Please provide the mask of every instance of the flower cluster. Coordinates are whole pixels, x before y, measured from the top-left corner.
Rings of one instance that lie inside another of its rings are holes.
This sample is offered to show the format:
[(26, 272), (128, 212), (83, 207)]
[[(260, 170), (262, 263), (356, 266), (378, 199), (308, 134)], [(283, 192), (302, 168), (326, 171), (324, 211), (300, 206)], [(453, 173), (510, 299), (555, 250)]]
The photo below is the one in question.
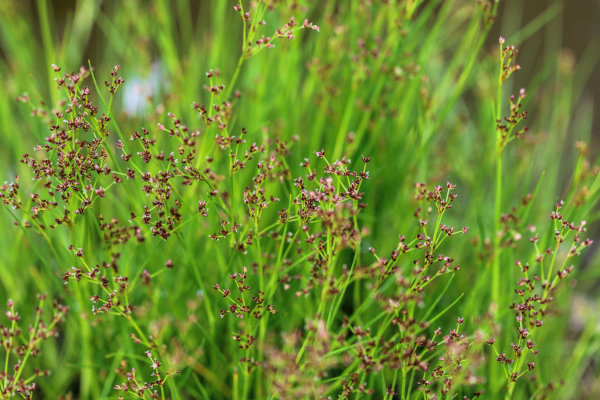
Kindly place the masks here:
[(265, 311), (273, 314), (277, 313), (273, 305), (265, 305), (264, 293), (260, 289), (253, 295), (248, 294), (250, 287), (247, 282), (247, 267), (243, 267), (243, 272), (237, 273), (229, 274), (229, 278), (235, 283), (237, 292), (239, 293), (239, 297), (233, 297), (230, 289), (224, 289), (218, 284), (214, 284), (214, 289), (218, 292), (225, 298), (229, 299), (231, 303), (227, 310), (221, 310), (220, 315), (222, 319), (228, 312), (240, 319), (244, 319), (244, 317), (252, 317), (258, 320), (264, 317)]
[[(120, 384), (115, 385), (113, 388), (121, 392), (129, 394), (141, 399), (157, 399), (164, 398), (164, 391), (163, 387), (168, 377), (179, 372), (178, 370), (164, 372), (162, 377), (161, 372), (162, 363), (155, 357), (149, 349), (145, 353), (151, 368), (151, 380), (144, 382), (140, 381), (135, 368), (127, 369), (127, 361), (122, 361), (120, 365), (116, 370), (118, 375), (125, 377), (126, 381)], [(124, 395), (120, 395), (118, 399), (124, 399)]]
[(23, 331), (19, 326), (21, 318), (15, 309), (14, 302), (10, 299), (7, 304), (8, 310), (5, 314), (8, 320), (8, 325), (0, 324), (0, 347), (4, 353), (3, 359), (5, 359), (4, 367), (0, 372), (0, 399), (5, 400), (18, 396), (28, 399), (32, 398), (36, 385), (34, 381), (37, 377), (50, 375), (50, 371), (42, 371), (36, 368), (31, 369), (28, 365), (29, 357), (35, 358), (39, 355), (41, 346), (43, 342), (58, 335), (58, 325), (64, 318), (68, 311), (67, 307), (55, 301), (52, 302), (52, 318), (46, 323), (43, 306), (46, 302), (46, 295), (40, 293), (34, 320), (27, 330)]
[[(549, 215), (553, 223), (554, 232), (552, 245), (546, 248), (540, 247), (540, 236), (536, 234), (529, 238), (529, 242), (535, 247), (534, 265), (518, 260), (514, 262), (522, 274), (514, 290), (518, 300), (510, 305), (510, 309), (514, 312), (516, 323), (516, 340), (511, 345), (511, 353), (500, 353), (495, 349), (497, 356), (496, 360), (502, 364), (512, 385), (527, 372), (534, 370), (536, 363), (533, 358), (539, 353), (534, 341), (538, 330), (542, 328), (549, 306), (552, 302), (559, 283), (571, 274), (574, 267), (569, 261), (594, 243), (591, 239), (582, 237), (586, 230), (586, 221), (577, 224), (566, 220), (561, 212), (564, 202), (556, 202), (555, 210)], [(493, 348), (496, 340), (492, 338), (488, 342)]]

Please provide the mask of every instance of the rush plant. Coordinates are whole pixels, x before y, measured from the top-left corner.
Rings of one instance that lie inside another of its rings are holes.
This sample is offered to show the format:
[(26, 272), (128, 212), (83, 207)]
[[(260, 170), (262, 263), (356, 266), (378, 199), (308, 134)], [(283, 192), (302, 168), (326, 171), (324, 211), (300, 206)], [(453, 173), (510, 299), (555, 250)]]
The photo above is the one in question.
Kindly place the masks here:
[[(5, 239), (0, 242), (2, 291), (37, 317), (26, 335), (20, 328), (13, 302), (9, 301), (8, 325), (1, 327), (5, 366), (0, 378), (1, 398), (279, 399), (296, 398), (384, 399), (495, 398), (556, 398), (594, 396), (596, 376), (587, 367), (598, 356), (598, 328), (590, 290), (598, 277), (595, 258), (579, 256), (592, 245), (600, 183), (588, 146), (592, 109), (579, 92), (590, 65), (573, 63), (568, 54), (548, 46), (549, 67), (533, 80), (518, 77), (528, 64), (515, 45), (552, 24), (560, 9), (552, 7), (506, 39), (492, 37), (501, 4), (497, 1), (251, 1), (98, 3), (83, 1), (65, 15), (41, 0), (33, 13), (23, 13), (19, 2), (0, 3), (4, 81), (0, 109), (2, 171), (7, 180), (0, 188)], [(30, 290), (45, 292), (67, 305), (54, 304), (55, 316), (45, 324), (42, 309), (28, 301)], [(14, 40), (32, 25), (34, 14), (41, 29), (16, 46)], [(29, 367), (41, 348), (37, 369)]]

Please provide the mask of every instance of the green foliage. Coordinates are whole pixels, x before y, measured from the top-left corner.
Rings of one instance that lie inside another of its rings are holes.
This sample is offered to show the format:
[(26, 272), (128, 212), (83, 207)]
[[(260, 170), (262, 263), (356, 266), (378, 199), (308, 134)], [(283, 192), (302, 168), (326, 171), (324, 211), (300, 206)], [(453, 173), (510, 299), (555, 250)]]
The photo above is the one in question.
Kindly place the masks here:
[[(498, 1), (205, 1), (79, 1), (68, 12), (42, 0), (34, 3), (0, 2), (2, 96), (0, 100), (0, 170), (7, 181), (0, 189), (5, 240), (0, 242), (0, 300), (9, 301), (9, 328), (1, 328), (6, 363), (0, 379), (1, 397), (26, 396), (35, 376), (34, 397), (203, 399), (306, 398), (567, 398), (599, 395), (587, 368), (600, 350), (595, 306), (587, 296), (599, 273), (579, 256), (592, 243), (585, 231), (599, 216), (595, 210), (600, 193), (598, 170), (587, 159), (593, 105), (581, 99), (582, 78), (591, 68), (548, 45), (548, 67), (519, 91), (512, 88), (521, 68), (515, 38), (523, 40), (542, 28), (560, 11), (555, 5), (507, 40), (488, 37), (498, 13)], [(57, 315), (47, 329), (59, 339), (16, 347), (15, 308), (41, 317), (31, 295), (38, 291), (56, 299)]]

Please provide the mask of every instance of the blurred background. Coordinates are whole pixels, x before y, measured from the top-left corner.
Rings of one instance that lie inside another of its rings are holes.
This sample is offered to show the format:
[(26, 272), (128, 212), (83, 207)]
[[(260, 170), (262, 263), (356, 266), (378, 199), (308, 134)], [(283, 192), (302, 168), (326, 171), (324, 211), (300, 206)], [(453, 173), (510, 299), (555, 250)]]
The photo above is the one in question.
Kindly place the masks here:
[[(192, 53), (203, 48), (210, 42), (211, 32), (226, 32), (230, 37), (238, 28), (223, 28), (230, 22), (231, 13), (222, 16), (223, 20), (214, 19), (215, 2), (204, 0), (189, 3), (180, 1), (167, 2), (159, 0), (143, 2), (150, 14), (135, 14), (137, 2), (127, 1), (120, 2), (84, 0), (30, 0), (16, 1), (6, 0), (1, 5), (2, 31), (0, 53), (6, 78), (2, 83), (3, 92), (12, 99), (26, 90), (35, 90), (46, 99), (50, 98), (49, 84), (55, 76), (47, 64), (51, 61), (62, 66), (64, 71), (75, 70), (89, 60), (100, 69), (116, 64), (144, 66), (124, 72), (133, 79), (129, 91), (145, 86), (168, 93), (168, 87), (161, 84), (160, 76), (169, 75), (164, 81), (175, 80), (178, 69), (187, 67), (189, 62), (199, 62), (198, 68), (210, 65), (224, 53), (235, 52), (235, 40), (221, 43), (227, 47), (200, 56)], [(560, 52), (566, 62), (580, 67), (576, 79), (581, 99), (597, 99), (600, 93), (600, 3), (596, 0), (580, 0), (575, 3), (565, 0), (501, 0), (498, 18), (489, 35), (486, 46), (490, 49), (495, 48), (497, 38), (501, 35), (512, 40), (521, 50), (520, 62), (524, 69), (516, 77), (516, 86), (530, 82), (537, 72), (549, 68), (548, 64), (556, 63), (555, 55)], [(174, 35), (178, 41), (178, 47), (167, 46), (166, 35)], [(593, 113), (594, 132), (598, 131), (600, 120), (598, 113)], [(129, 113), (142, 105), (135, 103), (124, 106)], [(289, 2), (296, 10), (307, 2)], [(594, 151), (598, 148), (598, 134), (593, 134)], [(175, 57), (184, 64), (180, 68), (173, 62)], [(168, 13), (176, 16), (171, 20), (164, 16)], [(6, 147), (6, 139), (3, 135), (0, 139)], [(21, 82), (36, 83), (29, 87)], [(157, 33), (164, 27), (168, 32)]]
[[(520, 63), (524, 66), (523, 73), (517, 77), (518, 82), (524, 84), (532, 79), (536, 71), (543, 70), (545, 63), (553, 62), (548, 56), (558, 51), (562, 51), (566, 57), (571, 58), (573, 63), (585, 66), (581, 72), (582, 76), (579, 83), (582, 91), (582, 98), (600, 100), (600, 2), (596, 0), (582, 0), (575, 3), (570, 1), (528, 0), (524, 1), (514, 0), (501, 1), (499, 11), (499, 23), (495, 24), (489, 39), (493, 40), (500, 35), (509, 36), (539, 16), (548, 13), (550, 18), (548, 23), (543, 29), (532, 34), (527, 40), (523, 40), (518, 46), (521, 51)], [(600, 113), (594, 112), (594, 122), (593, 147), (596, 152), (600, 143)]]

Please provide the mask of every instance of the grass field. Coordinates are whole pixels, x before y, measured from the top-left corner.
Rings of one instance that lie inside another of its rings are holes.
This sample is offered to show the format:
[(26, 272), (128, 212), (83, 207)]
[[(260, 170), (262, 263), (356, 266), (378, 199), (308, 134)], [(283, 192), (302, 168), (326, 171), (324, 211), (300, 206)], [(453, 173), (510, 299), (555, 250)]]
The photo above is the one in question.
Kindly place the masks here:
[[(523, 25), (496, 1), (388, 0), (125, 1), (115, 2), (80, 0), (69, 3), (0, 1), (0, 184), (0, 227), (0, 304), (7, 304), (0, 326), (0, 398), (75, 399), (157, 398), (162, 399), (460, 399), (585, 399), (599, 398), (600, 309), (596, 295), (600, 273), (593, 243), (599, 215), (600, 180), (591, 141), (594, 102), (584, 91), (599, 56), (593, 46), (577, 60), (561, 43), (561, 2), (554, 3)], [(544, 40), (544, 52), (520, 55), (518, 47), (535, 36)]]

